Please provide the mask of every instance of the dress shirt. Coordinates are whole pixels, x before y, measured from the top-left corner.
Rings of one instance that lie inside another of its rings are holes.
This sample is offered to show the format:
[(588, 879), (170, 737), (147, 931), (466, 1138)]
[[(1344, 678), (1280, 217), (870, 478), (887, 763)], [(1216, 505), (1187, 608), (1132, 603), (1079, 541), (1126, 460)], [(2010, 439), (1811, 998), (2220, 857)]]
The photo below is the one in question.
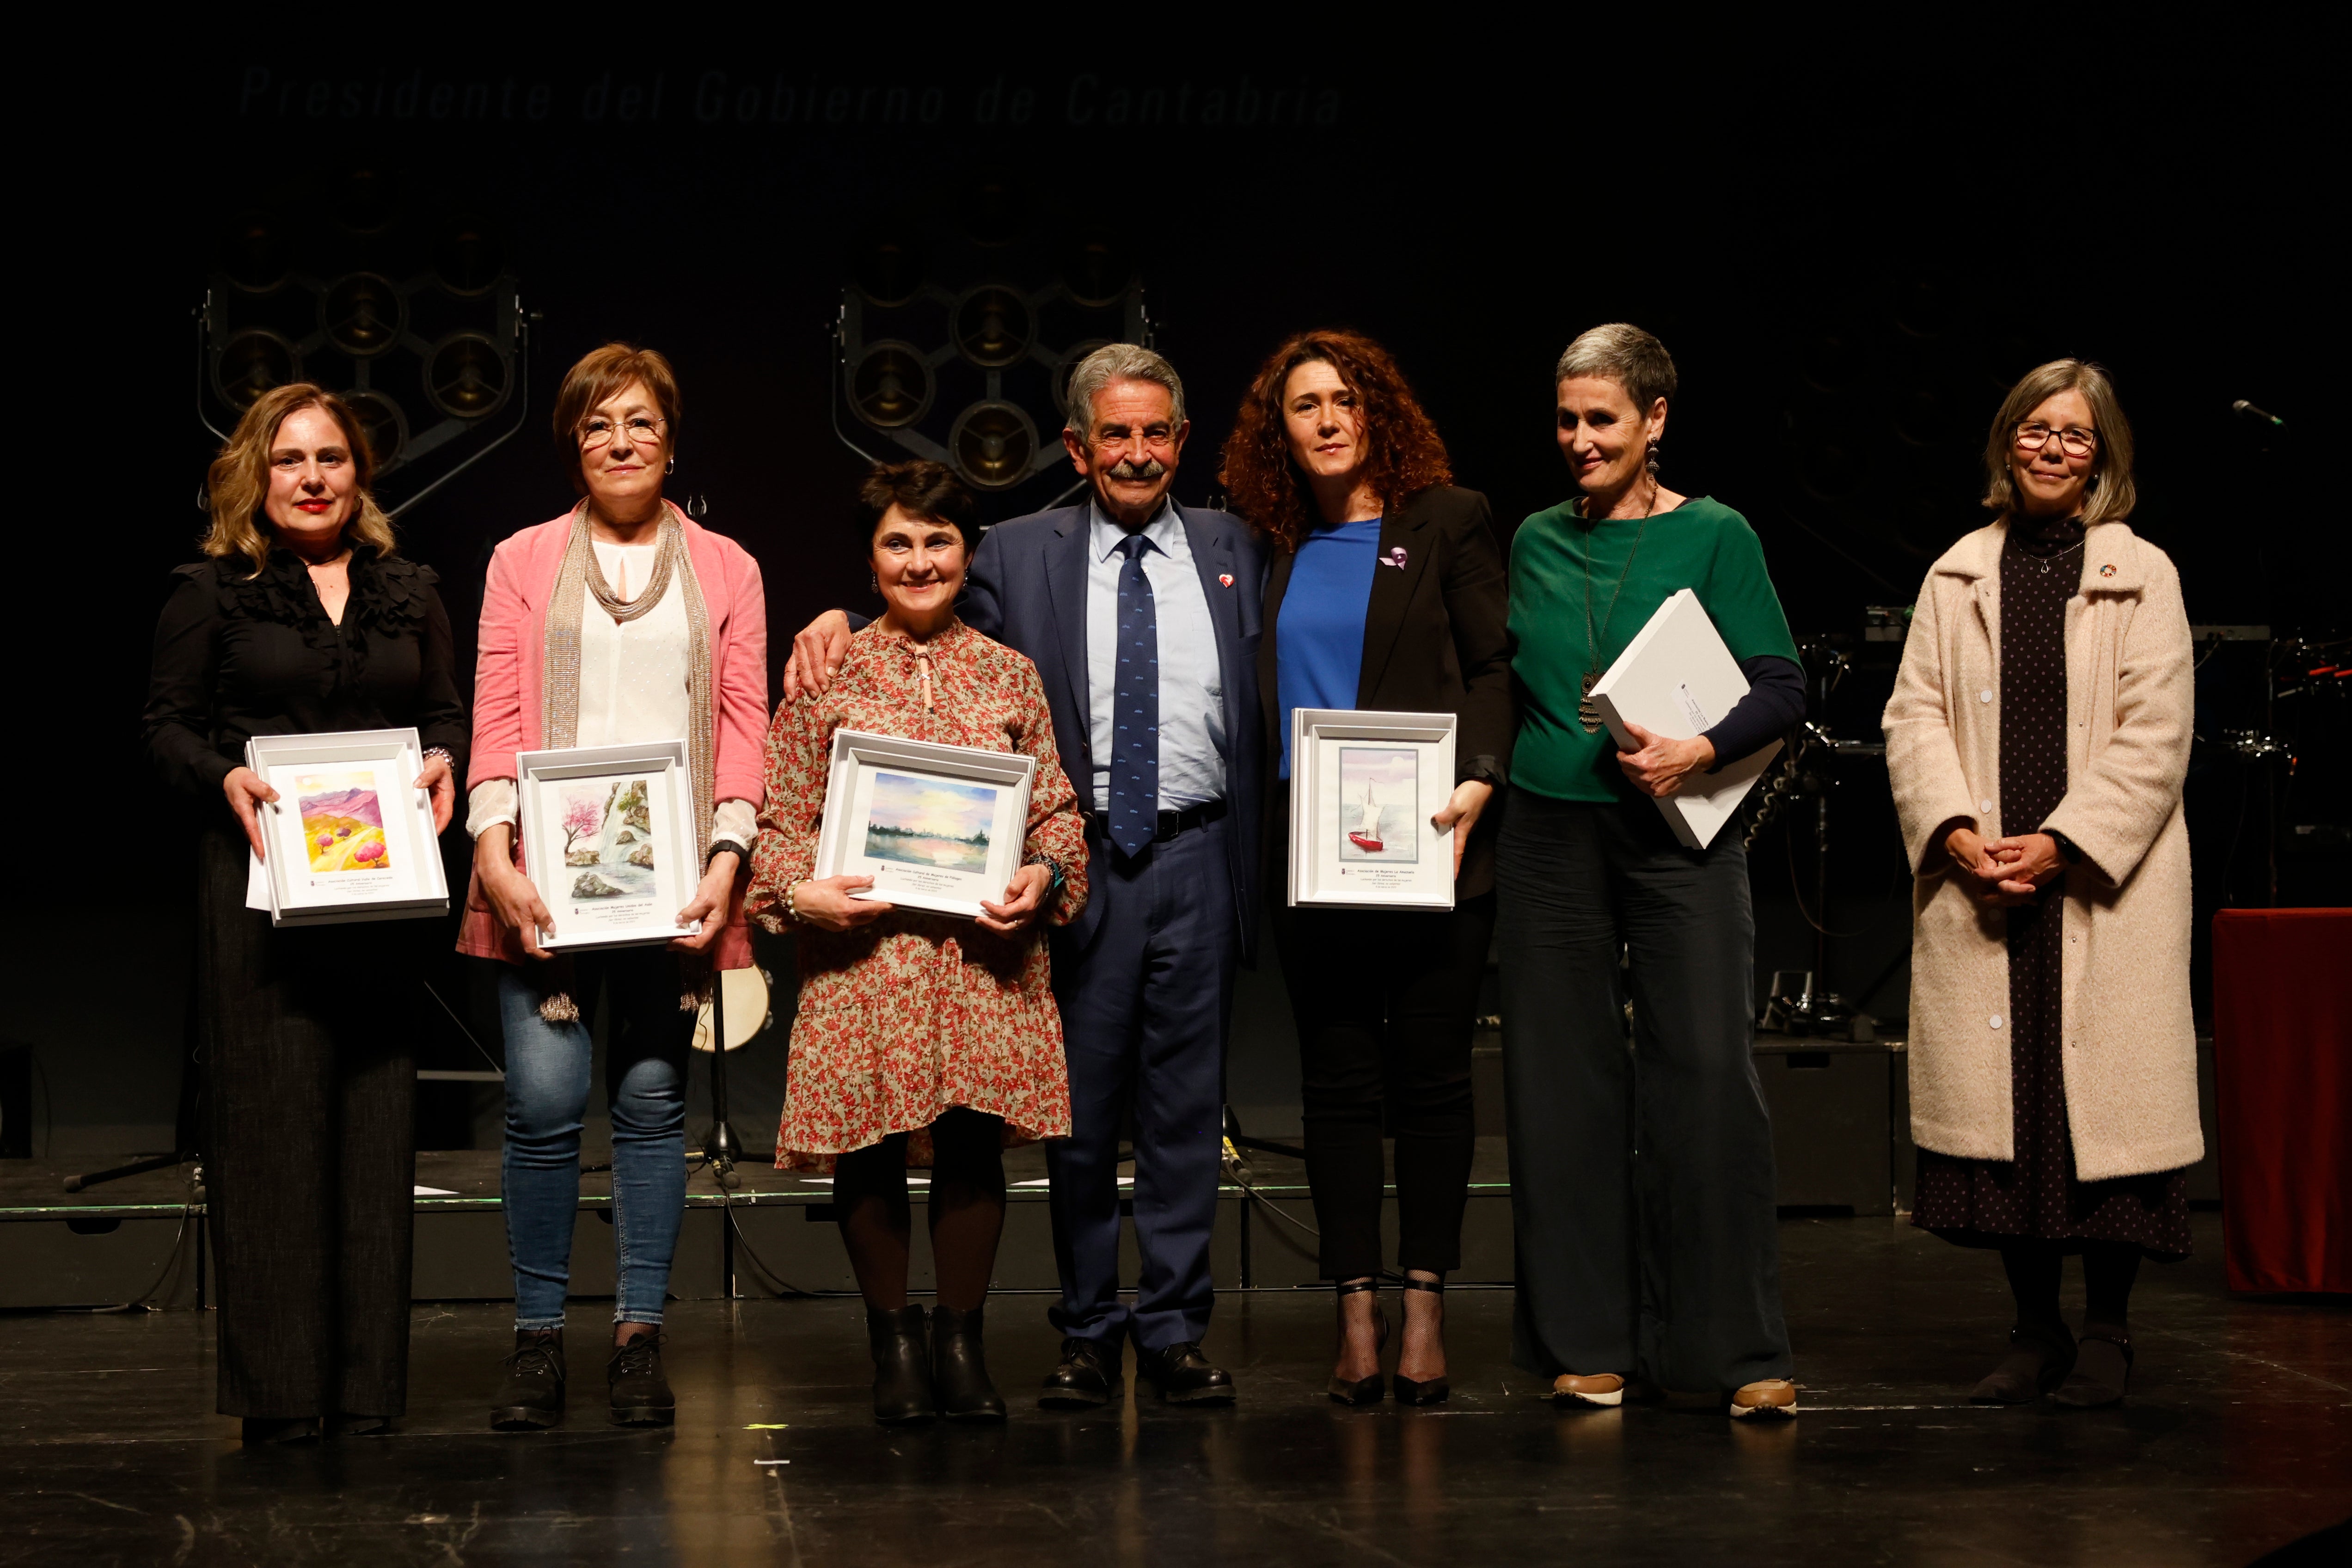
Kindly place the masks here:
[[(689, 626), (684, 593), (674, 574), (660, 601), (646, 614), (624, 624), (615, 620), (587, 595), (581, 617), (579, 703), (575, 745), (581, 748), (690, 737)], [(623, 545), (593, 541), (598, 565), (615, 595), (631, 602), (651, 577), (658, 545)], [(516, 794), (513, 780), (488, 780), (469, 793), (467, 829), (475, 837), (493, 824), (516, 820)], [(724, 800), (714, 803), (713, 842), (730, 841), (746, 852), (757, 835), (756, 815), (747, 801)]]
[[(1154, 601), (1159, 667), (1158, 809), (1170, 812), (1225, 798), (1225, 735), (1221, 670), (1213, 620), (1184, 528), (1173, 507), (1165, 501), (1141, 532), (1149, 543), (1139, 556)], [(1087, 618), (1090, 744), (1097, 765), (1089, 796), (1094, 811), (1108, 812), (1113, 731), (1119, 575), (1125, 562), (1117, 546), (1128, 534), (1090, 499)]]

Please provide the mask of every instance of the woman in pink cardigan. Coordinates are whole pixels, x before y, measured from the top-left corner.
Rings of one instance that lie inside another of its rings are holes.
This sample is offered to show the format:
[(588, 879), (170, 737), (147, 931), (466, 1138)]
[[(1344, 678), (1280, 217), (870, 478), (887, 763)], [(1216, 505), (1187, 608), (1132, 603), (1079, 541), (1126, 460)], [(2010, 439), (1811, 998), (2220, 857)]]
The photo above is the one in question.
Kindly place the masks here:
[[(514, 535), (497, 548), (488, 574), (480, 628), (468, 821), (477, 852), (459, 951), (503, 962), (498, 983), (508, 1057), (503, 1190), (517, 1288), (516, 1344), (490, 1415), (494, 1428), (532, 1430), (560, 1421), (564, 1403), (563, 1321), (595, 1009), (602, 992), (612, 1011), (607, 1068), (618, 1288), (607, 1393), (616, 1424), (668, 1425), (675, 1406), (659, 1359), (663, 1300), (683, 1212), (686, 1065), (695, 1003), (711, 968), (743, 968), (752, 962), (738, 884), (761, 804), (766, 691), (764, 601), (759, 567), (742, 548), (692, 523), (661, 497), (662, 477), (673, 466), (678, 395), (673, 370), (658, 353), (608, 343), (572, 367), (558, 395), (553, 419), (583, 499), (569, 513)], [(522, 868), (515, 824), (518, 752), (687, 738), (704, 875), (677, 923), (701, 927), (666, 944), (551, 956), (538, 941), (556, 924)]]

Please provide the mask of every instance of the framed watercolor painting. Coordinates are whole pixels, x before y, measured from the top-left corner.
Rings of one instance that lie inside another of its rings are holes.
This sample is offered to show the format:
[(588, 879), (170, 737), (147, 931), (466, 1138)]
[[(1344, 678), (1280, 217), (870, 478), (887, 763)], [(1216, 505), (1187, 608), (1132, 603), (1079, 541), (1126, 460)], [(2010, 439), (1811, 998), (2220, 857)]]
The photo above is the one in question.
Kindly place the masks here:
[(1430, 822), (1454, 789), (1454, 715), (1301, 709), (1293, 711), (1289, 889), (1290, 905), (1445, 910), (1454, 906), (1452, 840)]
[(814, 876), (870, 875), (873, 888), (859, 895), (912, 908), (976, 919), (982, 900), (1000, 902), (1022, 861), (1035, 763), (1025, 755), (914, 741), (844, 729), (834, 735), (828, 785)]
[(680, 927), (676, 921), (699, 879), (687, 742), (677, 741), (521, 752), (517, 757), (518, 790), (525, 868), (554, 921), (554, 931), (541, 932), (541, 946), (555, 951), (647, 945), (698, 931), (698, 924)]
[(247, 745), (247, 763), (280, 797), (261, 808), (267, 853), (250, 878), (248, 905), (268, 909), (275, 925), (285, 926), (423, 917), (447, 911), (447, 888), (426, 791), (410, 787), (423, 767), (420, 737), (411, 729), (251, 737)]

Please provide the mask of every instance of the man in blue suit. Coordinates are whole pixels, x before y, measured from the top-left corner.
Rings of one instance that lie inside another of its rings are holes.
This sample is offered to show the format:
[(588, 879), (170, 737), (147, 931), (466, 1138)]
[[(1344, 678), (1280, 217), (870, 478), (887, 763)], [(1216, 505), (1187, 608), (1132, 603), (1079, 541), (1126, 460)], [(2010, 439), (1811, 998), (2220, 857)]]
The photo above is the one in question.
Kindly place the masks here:
[[(1181, 379), (1162, 357), (1135, 344), (1112, 344), (1091, 354), (1071, 374), (1064, 443), (1092, 491), (1087, 502), (1004, 521), (985, 534), (970, 568), (962, 619), (1034, 662), (1049, 700), (1060, 758), (1087, 810), (1090, 898), (1079, 920), (1054, 934), (1053, 962), (1072, 1086), (1073, 1137), (1047, 1149), (1061, 1300), (1049, 1314), (1065, 1337), (1062, 1360), (1041, 1395), (1046, 1405), (1097, 1405), (1123, 1396), (1120, 1341), (1135, 1339), (1139, 1373), (1169, 1402), (1229, 1404), (1234, 1382), (1201, 1351), (1213, 1302), (1209, 1257), (1222, 1151), (1223, 1067), (1236, 962), (1255, 946), (1263, 751), (1256, 663), (1266, 559), (1262, 542), (1234, 516), (1180, 507), (1167, 493), (1189, 433)], [(1141, 1265), (1133, 1308), (1119, 1300), (1117, 1144), (1130, 1106), (1137, 1129), (1132, 1209)], [(787, 693), (824, 685), (845, 652), (848, 620), (835, 610), (800, 634), (786, 678)]]

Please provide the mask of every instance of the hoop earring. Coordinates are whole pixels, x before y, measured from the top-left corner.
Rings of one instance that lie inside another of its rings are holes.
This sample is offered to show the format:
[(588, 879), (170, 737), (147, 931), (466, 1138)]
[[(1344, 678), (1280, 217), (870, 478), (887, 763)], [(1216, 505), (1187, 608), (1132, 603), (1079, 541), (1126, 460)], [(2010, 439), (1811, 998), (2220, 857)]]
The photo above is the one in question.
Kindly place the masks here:
[(665, 475), (674, 474), (676, 464), (675, 456), (667, 460), (665, 470)]

